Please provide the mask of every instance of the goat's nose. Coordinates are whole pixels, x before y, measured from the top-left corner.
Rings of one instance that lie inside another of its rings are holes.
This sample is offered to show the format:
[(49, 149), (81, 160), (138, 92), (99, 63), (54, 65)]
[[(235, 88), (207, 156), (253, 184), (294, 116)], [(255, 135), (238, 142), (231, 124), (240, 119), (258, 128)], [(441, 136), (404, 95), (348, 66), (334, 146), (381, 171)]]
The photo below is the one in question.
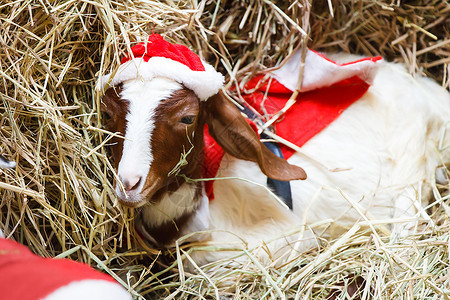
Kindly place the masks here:
[(125, 178), (120, 178), (123, 186), (126, 191), (131, 191), (137, 189), (142, 179), (142, 177), (138, 176), (128, 176)]

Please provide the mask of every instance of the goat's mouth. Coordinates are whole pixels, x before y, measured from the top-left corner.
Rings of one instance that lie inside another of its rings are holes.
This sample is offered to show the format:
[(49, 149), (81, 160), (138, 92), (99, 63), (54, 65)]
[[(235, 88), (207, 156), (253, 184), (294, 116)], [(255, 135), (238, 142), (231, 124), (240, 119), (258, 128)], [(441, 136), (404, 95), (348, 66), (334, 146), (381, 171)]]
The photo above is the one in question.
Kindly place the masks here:
[(128, 191), (130, 192), (117, 191), (118, 200), (120, 204), (132, 208), (137, 208), (142, 206), (149, 202), (158, 190), (160, 189), (162, 180), (159, 178), (155, 178), (157, 179), (152, 180), (150, 185), (145, 185), (141, 191)]
[(125, 198), (118, 198), (120, 204), (127, 207), (134, 208), (138, 208), (146, 204), (148, 202), (144, 199), (143, 199), (140, 197), (138, 197), (142, 199), (136, 199), (136, 197), (133, 197), (133, 199), (128, 199), (132, 197)]

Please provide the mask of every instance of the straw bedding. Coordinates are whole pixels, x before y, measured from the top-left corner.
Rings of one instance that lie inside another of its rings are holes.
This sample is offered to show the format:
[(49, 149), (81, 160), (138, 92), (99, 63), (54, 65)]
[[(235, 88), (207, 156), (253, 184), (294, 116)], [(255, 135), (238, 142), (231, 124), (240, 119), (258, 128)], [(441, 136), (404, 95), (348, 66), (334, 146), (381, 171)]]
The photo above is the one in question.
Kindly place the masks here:
[[(260, 263), (254, 258), (252, 248), (240, 254), (251, 258), (252, 263), (238, 266), (222, 261), (202, 269), (196, 274), (186, 274), (178, 263), (177, 256), (187, 250), (180, 249), (167, 253), (154, 249), (142, 242), (133, 229), (133, 212), (116, 204), (112, 186), (114, 174), (106, 148), (112, 134), (103, 130), (99, 112), (100, 94), (93, 90), (97, 76), (116, 69), (121, 56), (136, 42), (144, 40), (151, 31), (163, 34), (171, 41), (188, 45), (227, 76), (228, 87), (256, 72), (275, 65), (292, 52), (300, 43), (316, 50), (350, 52), (371, 55), (382, 55), (388, 59), (405, 63), (410, 72), (431, 77), (450, 89), (450, 4), (440, 0), (410, 1), (406, 5), (399, 1), (314, 1), (313, 5), (304, 0), (284, 4), (263, 0), (231, 1), (105, 1), (101, 0), (37, 1), (19, 1), (5, 0), (0, 3), (0, 91), (1, 107), (0, 148), (3, 155), (18, 162), (18, 169), (0, 171), (0, 227), (10, 237), (30, 247), (35, 253), (48, 257), (66, 257), (87, 263), (114, 276), (137, 297), (202, 298), (229, 296), (240, 298), (326, 298), (335, 287), (344, 290), (361, 275), (367, 280), (362, 291), (364, 299), (421, 298), (446, 299), (450, 296), (449, 255), (449, 213), (447, 187), (435, 186), (434, 198), (427, 211), (433, 222), (425, 222), (416, 235), (394, 241), (388, 234), (375, 231), (363, 231), (358, 223), (346, 234), (335, 240), (323, 242), (323, 247), (301, 255), (293, 255), (291, 262), (280, 268)], [(345, 293), (335, 296), (345, 299)]]

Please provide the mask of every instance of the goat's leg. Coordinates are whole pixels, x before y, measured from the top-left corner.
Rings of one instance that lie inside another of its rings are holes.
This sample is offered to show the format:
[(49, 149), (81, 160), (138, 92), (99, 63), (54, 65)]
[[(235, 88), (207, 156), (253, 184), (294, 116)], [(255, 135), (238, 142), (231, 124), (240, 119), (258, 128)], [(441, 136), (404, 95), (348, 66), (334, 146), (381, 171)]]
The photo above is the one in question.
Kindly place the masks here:
[(397, 196), (394, 202), (394, 219), (401, 221), (394, 223), (392, 230), (393, 237), (405, 237), (415, 232), (417, 228), (419, 220), (423, 219), (431, 221), (422, 204), (422, 199), (428, 199), (431, 194), (431, 189), (426, 182), (424, 187), (420, 182), (419, 184), (412, 184), (403, 189)]

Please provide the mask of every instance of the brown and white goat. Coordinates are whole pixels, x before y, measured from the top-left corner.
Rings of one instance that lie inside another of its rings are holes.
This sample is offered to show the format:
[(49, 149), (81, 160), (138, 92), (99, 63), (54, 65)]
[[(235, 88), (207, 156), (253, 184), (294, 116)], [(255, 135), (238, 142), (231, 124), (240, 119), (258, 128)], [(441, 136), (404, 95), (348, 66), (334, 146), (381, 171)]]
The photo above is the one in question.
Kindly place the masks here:
[[(442, 133), (450, 119), (450, 98), (447, 91), (429, 79), (411, 77), (400, 64), (382, 63), (372, 85), (366, 94), (349, 108), (333, 123), (303, 146), (302, 153), (294, 154), (287, 162), (276, 157), (261, 144), (258, 137), (235, 107), (220, 93), (202, 102), (191, 90), (171, 79), (157, 77), (151, 80), (133, 79), (108, 89), (103, 98), (103, 111), (110, 116), (107, 127), (110, 131), (123, 133), (124, 139), (116, 138), (112, 151), (122, 185), (116, 184), (116, 191), (120, 202), (125, 205), (140, 208), (139, 223), (144, 234), (160, 246), (171, 246), (182, 235), (204, 230), (202, 234), (193, 234), (191, 238), (217, 245), (232, 243), (253, 246), (280, 236), (291, 228), (323, 222), (347, 227), (359, 221), (395, 218), (409, 222), (395, 227), (396, 233), (403, 234), (414, 224), (410, 221), (425, 216), (421, 203), (421, 194), (431, 192), (430, 185), (435, 179), (435, 170), (443, 161), (438, 150), (447, 135)], [(211, 134), (227, 153), (222, 161), (218, 176), (230, 179), (214, 181), (215, 199), (209, 203), (204, 191), (202, 177), (203, 145), (203, 130), (206, 123)], [(309, 179), (292, 181), (293, 212), (288, 210), (277, 202), (265, 186), (267, 177), (283, 180), (306, 179), (305, 171), (298, 166), (303, 166)], [(199, 264), (219, 258), (218, 252), (205, 252), (197, 257)], [(282, 239), (270, 249), (275, 252), (285, 244), (289, 243), (289, 239)], [(335, 56), (335, 60), (342, 61), (349, 58)]]

